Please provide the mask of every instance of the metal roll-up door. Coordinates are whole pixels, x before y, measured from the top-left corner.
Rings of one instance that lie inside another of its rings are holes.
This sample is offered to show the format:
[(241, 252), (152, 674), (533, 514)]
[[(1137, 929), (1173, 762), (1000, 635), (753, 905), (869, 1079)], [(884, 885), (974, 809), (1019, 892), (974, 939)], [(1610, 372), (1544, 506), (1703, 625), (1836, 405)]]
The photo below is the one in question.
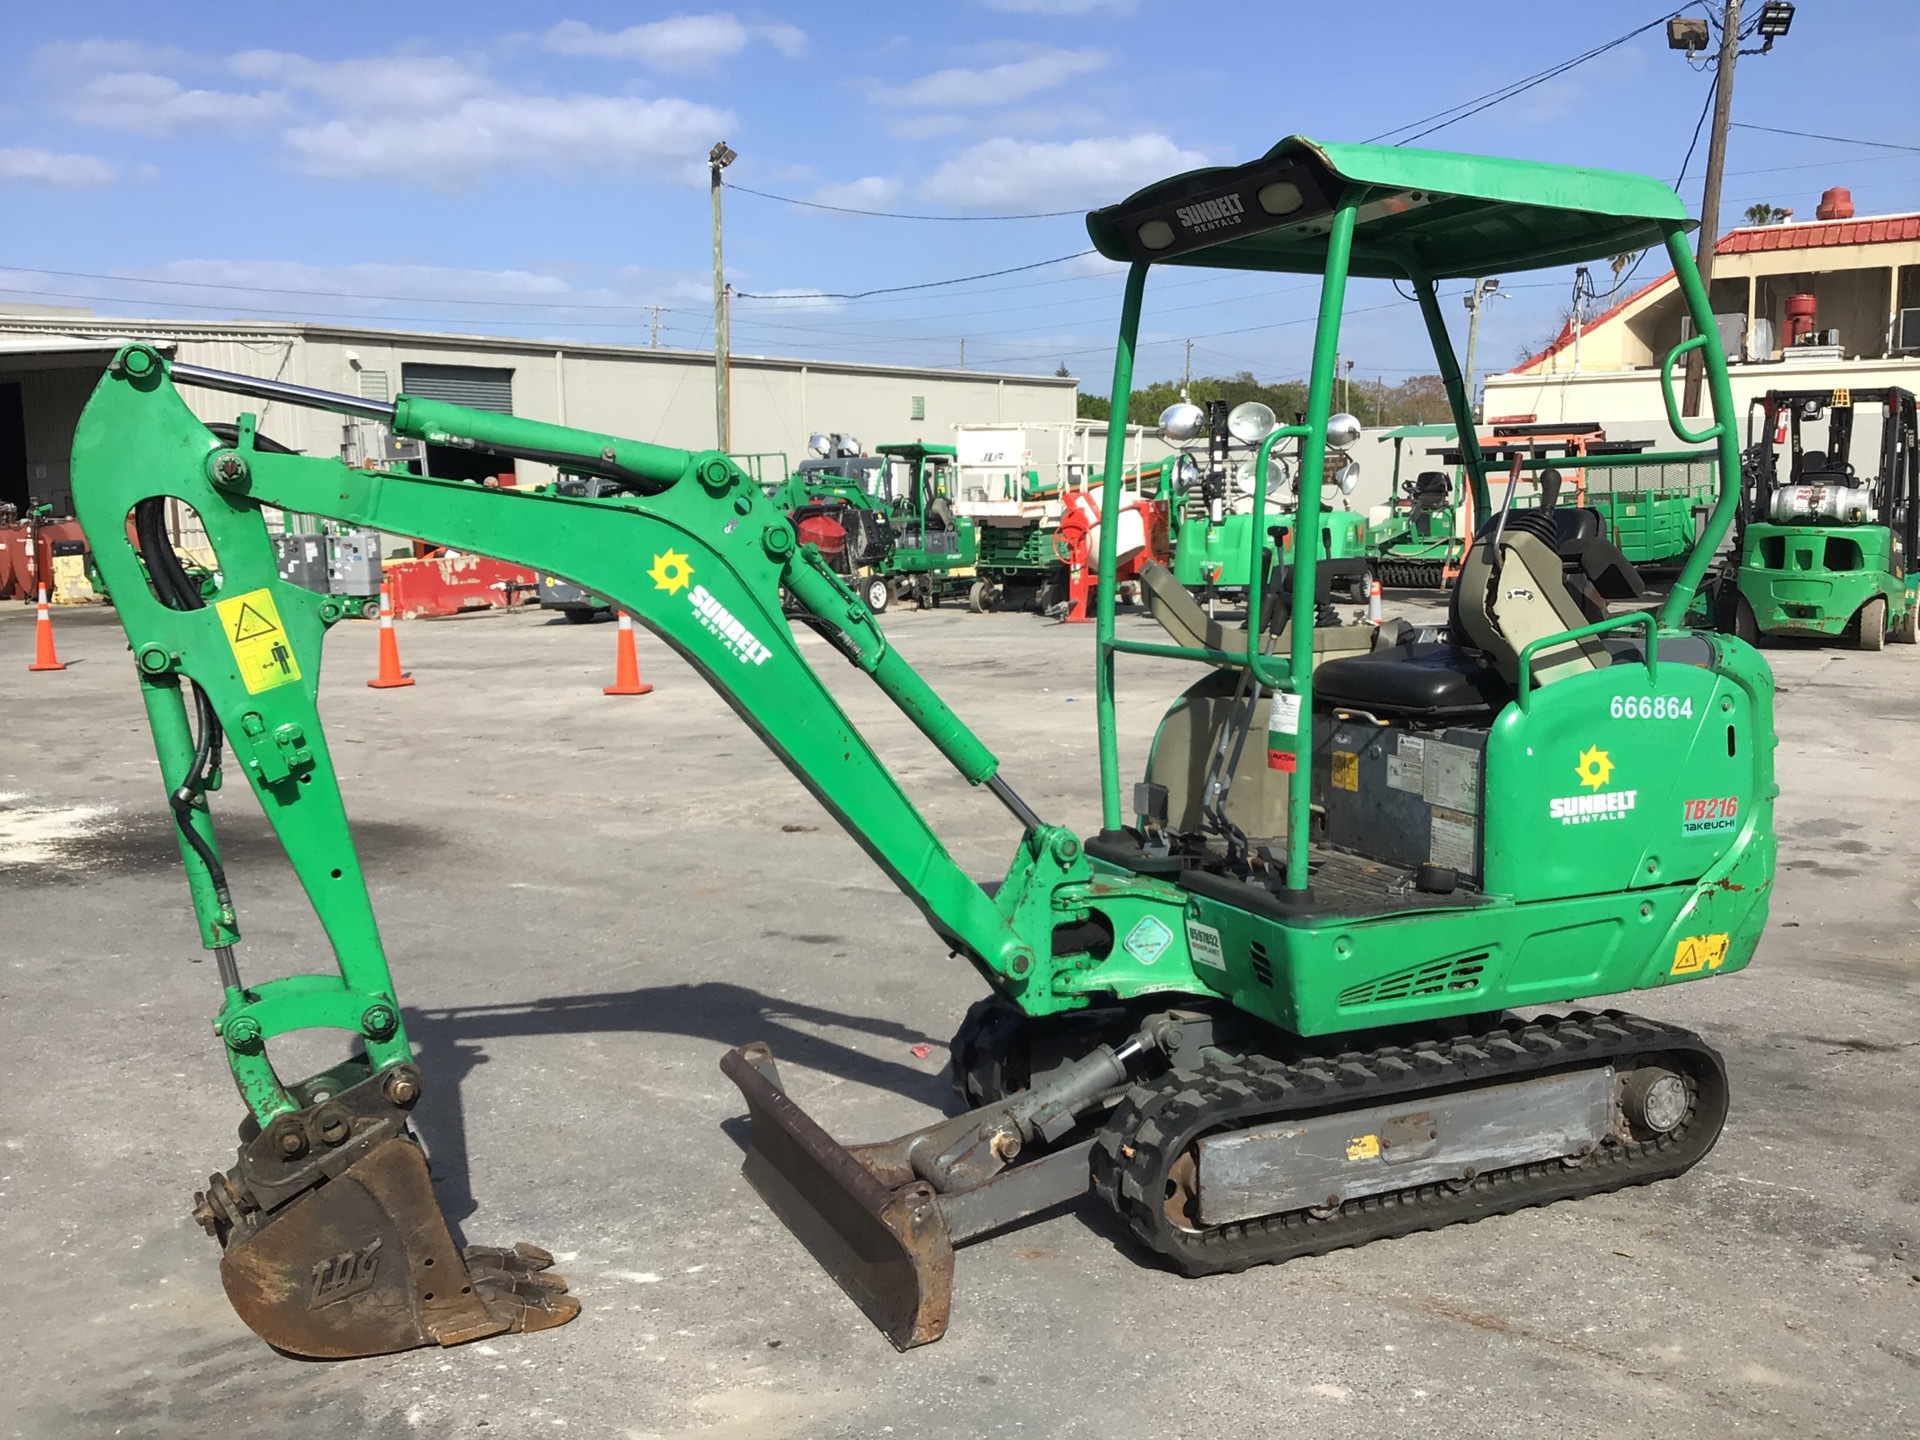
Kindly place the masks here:
[(503, 368), (407, 363), (402, 366), (402, 389), (404, 393), (421, 398), (457, 404), (474, 409), (509, 415), (513, 413), (511, 390), (512, 369)]

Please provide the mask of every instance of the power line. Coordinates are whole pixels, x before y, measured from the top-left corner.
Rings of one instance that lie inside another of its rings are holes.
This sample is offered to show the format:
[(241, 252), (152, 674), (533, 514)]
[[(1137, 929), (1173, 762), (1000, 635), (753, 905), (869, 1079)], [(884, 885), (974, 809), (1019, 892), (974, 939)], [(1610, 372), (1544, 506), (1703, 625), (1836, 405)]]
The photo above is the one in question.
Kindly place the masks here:
[(799, 301), (820, 299), (859, 300), (871, 297), (937, 288), (1029, 271), (1078, 259), (1096, 253), (1091, 247), (1081, 251), (1043, 261), (978, 274), (901, 286), (883, 287), (861, 292), (808, 292), (786, 295), (733, 291), (734, 299)]
[(1684, 180), (1697, 146), (1703, 126), (1712, 107), (1717, 89), (1718, 77), (1717, 73), (1709, 83), (1705, 99), (1677, 179), (1672, 187), (1677, 191)]
[(1520, 80), (1369, 138), (1365, 143), (1377, 143), (1392, 135), (1435, 121), (1439, 122), (1393, 142), (1395, 146), (1407, 145), (1515, 97), (1622, 45), (1644, 33), (1662, 25), (1681, 11), (1666, 12), (1636, 29)]
[(1920, 153), (1920, 146), (1907, 145), (1843, 136), (1839, 136), (1740, 122), (1732, 122), (1730, 128), (1758, 131), (1800, 138), (1807, 138), (1912, 153)]
[(840, 206), (772, 194), (727, 182), (727, 189), (795, 206), (836, 213), (866, 217), (918, 221), (969, 223), (987, 221), (1011, 221), (1080, 216), (1087, 212), (1081, 210), (975, 215), (929, 214), (889, 212)]

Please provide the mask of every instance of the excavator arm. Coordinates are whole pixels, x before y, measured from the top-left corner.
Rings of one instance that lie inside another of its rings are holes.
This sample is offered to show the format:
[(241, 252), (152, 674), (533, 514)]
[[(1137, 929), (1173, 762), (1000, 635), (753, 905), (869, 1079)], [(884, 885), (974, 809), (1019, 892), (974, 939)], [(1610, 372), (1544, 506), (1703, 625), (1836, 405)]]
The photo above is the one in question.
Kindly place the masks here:
[[(135, 344), (118, 354), (81, 418), (72, 450), (76, 507), (127, 630), (205, 946), (216, 953), (224, 997), (213, 1025), (248, 1111), (238, 1165), (198, 1196), (196, 1216), (224, 1244), (223, 1275), (237, 1310), (272, 1344), (305, 1355), (360, 1355), (562, 1322), (577, 1308), (531, 1247), (470, 1253), (462, 1286), (447, 1283), (459, 1263), (405, 1120), (422, 1089), (315, 704), (323, 636), (345, 607), (279, 579), (262, 507), (328, 517), (524, 563), (604, 594), (686, 657), (925, 915), (936, 932), (1029, 1014), (1084, 1006), (1089, 995), (1166, 987), (1175, 977), (1108, 944), (1087, 924), (1094, 890), (1108, 907), (1178, 909), (1180, 899), (1095, 880), (1073, 834), (1041, 822), (997, 775), (997, 760), (891, 647), (869, 613), (731, 460), (404, 397), (393, 406), (175, 363)], [(780, 605), (783, 591), (848, 660), (869, 675), (970, 782), (991, 788), (1024, 827), (1010, 873), (992, 895), (962, 872), (803, 657)], [(626, 493), (597, 499), (497, 490), (299, 455), (267, 442), (243, 413), (229, 443), (200, 423), (175, 391), (176, 382), (377, 417), (405, 437), (554, 462), (617, 480)], [(223, 739), (262, 806), (333, 947), (339, 973), (263, 977), (241, 959), (239, 915), (225, 877), (206, 799), (222, 782)], [(346, 1030), (361, 1038), (365, 1057), (294, 1084), (277, 1075), (268, 1052), (275, 1038), (310, 1027)], [(160, 519), (168, 500), (193, 508), (214, 552), (214, 578), (196, 585), (174, 555)], [(1055, 955), (1055, 927), (1084, 936), (1080, 952)]]

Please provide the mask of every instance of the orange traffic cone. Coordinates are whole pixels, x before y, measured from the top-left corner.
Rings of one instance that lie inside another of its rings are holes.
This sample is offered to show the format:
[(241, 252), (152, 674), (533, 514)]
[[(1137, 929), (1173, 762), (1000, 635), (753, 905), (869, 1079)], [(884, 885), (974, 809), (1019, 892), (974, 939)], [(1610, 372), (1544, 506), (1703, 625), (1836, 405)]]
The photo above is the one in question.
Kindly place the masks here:
[(394, 688), (414, 685), (415, 679), (401, 670), (394, 627), (394, 620), (389, 585), (383, 581), (380, 592), (379, 637), (379, 672), (377, 677), (366, 682), (370, 688)]
[(1368, 588), (1368, 623), (1377, 627), (1383, 623), (1382, 588), (1380, 581), (1376, 576), (1370, 576)]
[(58, 671), (67, 668), (65, 664), (57, 660), (51, 623), (47, 591), (45, 585), (40, 584), (37, 594), (36, 644), (35, 658), (27, 668), (31, 671)]
[(643, 695), (651, 692), (654, 687), (641, 681), (632, 619), (626, 612), (619, 614), (616, 659), (616, 677), (614, 685), (603, 688), (603, 695)]

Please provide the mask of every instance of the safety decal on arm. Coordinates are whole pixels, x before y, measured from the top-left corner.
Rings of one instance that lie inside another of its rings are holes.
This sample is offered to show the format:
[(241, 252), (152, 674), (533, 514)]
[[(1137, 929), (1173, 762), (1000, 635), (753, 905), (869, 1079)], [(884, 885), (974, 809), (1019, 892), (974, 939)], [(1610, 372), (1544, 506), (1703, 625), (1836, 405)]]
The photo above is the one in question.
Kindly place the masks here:
[(240, 675), (250, 695), (300, 680), (300, 670), (269, 590), (263, 588), (216, 603), (215, 609)]

